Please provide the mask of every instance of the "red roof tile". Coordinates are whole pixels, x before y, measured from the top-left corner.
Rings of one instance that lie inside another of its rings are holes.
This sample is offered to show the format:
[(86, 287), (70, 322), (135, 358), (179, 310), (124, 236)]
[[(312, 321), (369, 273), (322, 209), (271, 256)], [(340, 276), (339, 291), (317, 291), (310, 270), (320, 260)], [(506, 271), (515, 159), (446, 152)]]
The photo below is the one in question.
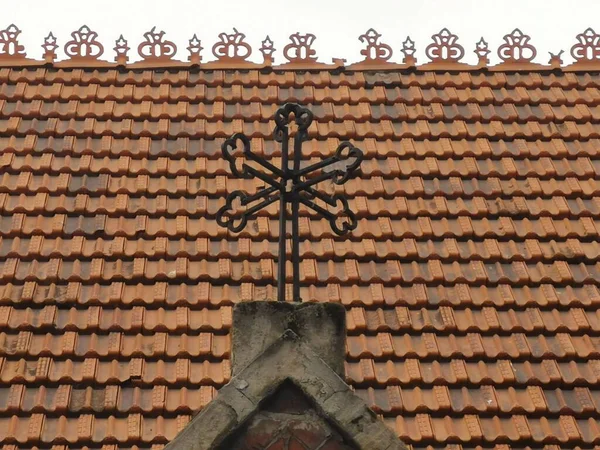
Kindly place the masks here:
[(600, 161), (598, 128), (600, 78), (593, 72), (347, 71), (219, 70), (135, 70), (17, 67), (0, 69), (0, 424), (2, 449), (162, 448), (230, 378), (231, 306), (242, 301), (273, 299), (278, 230), (276, 208), (267, 208), (252, 226), (237, 237), (216, 225), (215, 215), (226, 193), (239, 188), (254, 192), (260, 184), (230, 177), (219, 146), (234, 130), (248, 133), (257, 152), (276, 160), (280, 151), (272, 142), (273, 112), (284, 101), (304, 102), (316, 113), (305, 160), (317, 161), (333, 151), (340, 140), (351, 139), (366, 155), (358, 177), (344, 187), (360, 223), (348, 240), (334, 236), (326, 222), (301, 213), (302, 296), (305, 301), (337, 301), (348, 307), (347, 382), (415, 450), (591, 449), (599, 445), (600, 384), (600, 245)]

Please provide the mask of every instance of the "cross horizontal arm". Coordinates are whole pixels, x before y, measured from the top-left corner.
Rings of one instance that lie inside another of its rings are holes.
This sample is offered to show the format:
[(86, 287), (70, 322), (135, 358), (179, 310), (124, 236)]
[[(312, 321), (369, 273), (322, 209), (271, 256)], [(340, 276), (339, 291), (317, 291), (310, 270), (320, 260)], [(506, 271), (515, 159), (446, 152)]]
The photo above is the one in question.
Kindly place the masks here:
[(299, 201), (303, 204), (319, 214), (323, 216), (328, 220), (331, 220), (337, 218), (334, 214), (324, 208), (313, 202), (313, 201), (302, 196), (298, 196)]
[(273, 196), (267, 197), (264, 201), (258, 204), (251, 207), (246, 211), (243, 214), (249, 219), (257, 212), (280, 199), (279, 198), (279, 196), (275, 195)]
[(268, 184), (273, 187), (279, 190), (285, 190), (285, 186), (280, 182), (259, 171), (252, 167), (248, 166), (245, 163), (243, 168), (249, 172), (252, 175)]
[(333, 172), (327, 172), (319, 175), (313, 178), (308, 179), (302, 182), (294, 184), (293, 189), (295, 192), (299, 192), (328, 179), (335, 178), (337, 174)]
[(297, 173), (298, 176), (303, 176), (314, 171), (325, 167), (335, 163), (340, 160), (335, 156), (330, 157), (325, 159), (321, 161), (301, 169)]
[(280, 169), (269, 162), (263, 158), (256, 155), (249, 150), (247, 152), (245, 149), (244, 153), (248, 156), (248, 158), (270, 171), (275, 175), (283, 179), (286, 179), (286, 174)]
[(278, 191), (279, 189), (276, 187), (269, 187), (271, 188), (266, 188), (262, 190), (251, 196), (246, 197), (243, 201), (242, 199), (242, 205), (246, 206), (248, 204), (259, 199), (264, 198), (273, 193)]
[(336, 206), (336, 204), (334, 198), (330, 196), (323, 194), (317, 190), (311, 187), (307, 188), (306, 188), (305, 192), (311, 196), (313, 198), (317, 198), (330, 205), (331, 206)]
[(364, 155), (362, 151), (349, 142), (345, 141), (338, 146), (334, 155), (322, 161), (301, 169), (293, 174), (297, 176), (304, 176), (309, 173), (339, 162), (345, 162), (345, 166), (344, 169), (334, 169), (328, 172), (332, 174), (329, 178), (333, 179), (335, 184), (343, 184), (349, 178), (353, 171), (359, 167), (363, 159)]
[(249, 170), (251, 167), (245, 163), (242, 166), (242, 171), (239, 171), (236, 166), (236, 159), (234, 153), (238, 147), (238, 143), (241, 143), (243, 150), (243, 154), (250, 160), (255, 162), (272, 173), (273, 175), (281, 178), (285, 178), (287, 174), (283, 171), (272, 164), (268, 161), (252, 152), (249, 139), (242, 133), (236, 133), (230, 138), (226, 139), (222, 146), (222, 153), (224, 157), (229, 163), (233, 175), (242, 178), (249, 178), (249, 176), (256, 176), (255, 173)]
[[(332, 197), (332, 201), (336, 206), (338, 202), (342, 204), (341, 210), (343, 214), (341, 215), (333, 213), (301, 195), (298, 195), (298, 200), (307, 207), (322, 215), (329, 223), (332, 229), (336, 234), (341, 235), (345, 234), (350, 231), (356, 229), (358, 223), (355, 214), (350, 210), (346, 199), (337, 195)], [(343, 218), (347, 219), (341, 223), (341, 229), (338, 225), (338, 220), (343, 219)]]
[[(233, 232), (240, 232), (246, 225), (249, 219), (253, 218), (254, 214), (273, 203), (279, 199), (279, 195), (270, 195), (279, 190), (275, 188), (268, 188), (252, 196), (248, 196), (245, 192), (239, 191), (233, 191), (227, 197), (225, 205), (218, 210), (216, 216), (216, 220), (219, 225), (224, 227)], [(262, 200), (262, 201), (250, 207), (244, 211), (236, 214), (233, 204), (238, 199), (243, 207), (257, 200)]]

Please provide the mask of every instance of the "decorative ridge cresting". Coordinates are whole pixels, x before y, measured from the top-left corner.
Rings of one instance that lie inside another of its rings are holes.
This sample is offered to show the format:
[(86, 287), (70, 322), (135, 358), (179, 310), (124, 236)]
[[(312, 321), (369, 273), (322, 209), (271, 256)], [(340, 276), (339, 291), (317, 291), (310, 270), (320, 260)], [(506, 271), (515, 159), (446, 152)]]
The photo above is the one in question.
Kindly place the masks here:
[[(114, 44), (114, 57), (107, 56), (97, 32), (84, 25), (71, 33), (71, 38), (61, 46), (67, 59), (58, 60), (59, 39), (51, 32), (44, 38), (42, 59), (38, 60), (27, 57), (25, 47), (20, 41), (21, 30), (14, 23), (0, 31), (0, 66), (30, 66), (50, 64), (60, 67), (89, 67), (124, 66), (136, 68), (153, 67), (181, 67), (199, 65), (208, 68), (248, 68), (277, 67), (304, 70), (327, 68), (346, 68), (350, 69), (375, 68), (381, 70), (401, 68), (422, 67), (428, 70), (553, 70), (557, 69), (578, 70), (600, 70), (600, 35), (590, 27), (576, 36), (569, 52), (574, 61), (565, 66), (562, 58), (563, 48), (551, 53), (546, 65), (533, 60), (539, 55), (530, 35), (517, 28), (502, 37), (503, 41), (494, 52), (483, 35), (475, 45), (474, 52), (478, 59), (474, 65), (462, 61), (466, 53), (465, 46), (459, 42), (459, 36), (444, 28), (431, 36), (431, 41), (423, 50), (429, 60), (417, 67), (416, 48), (415, 41), (408, 37), (400, 43), (399, 50), (403, 57), (401, 61), (394, 62), (395, 47), (389, 42), (384, 42), (380, 33), (372, 27), (357, 37), (363, 46), (360, 52), (363, 61), (347, 65), (346, 59), (333, 58), (332, 63), (320, 62), (314, 45), (317, 38), (313, 33), (295, 32), (289, 36), (289, 41), (281, 50), (284, 60), (280, 66), (274, 66), (276, 43), (267, 35), (258, 49), (263, 58), (263, 63), (249, 61), (254, 50), (243, 33), (234, 28), (232, 33), (221, 32), (211, 49), (215, 59), (203, 62), (201, 40), (195, 33), (189, 40), (185, 48), (188, 53), (186, 60), (175, 59), (177, 48), (176, 42), (165, 39), (165, 32), (152, 27), (143, 37), (137, 48), (138, 61), (131, 61), (129, 39), (122, 33)], [(493, 52), (501, 62), (491, 66), (489, 56)]]
[(498, 49), (498, 55), (501, 60), (506, 63), (529, 63), (537, 56), (537, 50), (533, 45), (529, 43), (530, 39), (531, 39), (529, 35), (523, 33), (520, 29), (516, 28), (510, 33), (503, 37), (504, 42)]
[(432, 62), (437, 62), (448, 61), (457, 62), (461, 60), (465, 54), (464, 47), (458, 43), (458, 36), (452, 33), (447, 28), (443, 28), (439, 33), (432, 35), (433, 42), (426, 48), (425, 52)]
[(284, 57), (291, 63), (317, 62), (316, 51), (311, 47), (316, 39), (315, 35), (310, 33), (304, 34), (297, 32), (289, 36), (291, 42), (286, 45), (283, 50)]
[(24, 47), (18, 41), (18, 37), (21, 31), (16, 25), (12, 24), (5, 29), (0, 31), (0, 52), (5, 55), (9, 57), (16, 57), (25, 56), (25, 51)]
[(379, 41), (382, 36), (372, 28), (359, 37), (359, 41), (366, 43), (366, 47), (360, 52), (365, 58), (365, 62), (385, 62), (389, 61), (393, 54), (392, 48), (388, 45)]
[(213, 55), (220, 61), (243, 62), (247, 60), (252, 53), (252, 48), (245, 40), (246, 36), (235, 28), (233, 28), (233, 33), (229, 34), (225, 33), (219, 33), (219, 40), (212, 48)]
[(154, 61), (156, 62), (171, 61), (177, 50), (177, 46), (171, 41), (164, 39), (165, 33), (163, 30), (157, 32), (155, 27), (151, 27), (153, 28), (144, 34), (145, 40), (138, 45), (138, 54), (145, 61)]
[(72, 59), (76, 59), (84, 61), (94, 61), (104, 54), (104, 47), (97, 39), (99, 34), (90, 29), (87, 25), (83, 25), (71, 34), (72, 39), (65, 44), (64, 49), (65, 54)]

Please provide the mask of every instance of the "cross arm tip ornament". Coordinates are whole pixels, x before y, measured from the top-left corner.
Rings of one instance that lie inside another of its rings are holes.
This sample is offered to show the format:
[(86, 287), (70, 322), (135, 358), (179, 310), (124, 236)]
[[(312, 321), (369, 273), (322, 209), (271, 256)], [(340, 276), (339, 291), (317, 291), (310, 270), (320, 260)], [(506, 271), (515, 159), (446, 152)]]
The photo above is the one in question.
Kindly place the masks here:
[[(334, 233), (341, 236), (357, 228), (357, 218), (350, 208), (347, 199), (340, 194), (329, 195), (321, 192), (315, 188), (318, 183), (328, 180), (337, 185), (343, 185), (359, 167), (364, 156), (362, 151), (347, 141), (341, 143), (332, 156), (313, 164), (302, 167), (302, 143), (309, 139), (308, 130), (314, 118), (313, 114), (309, 109), (294, 103), (286, 103), (275, 112), (275, 121), (274, 140), (281, 144), (281, 167), (277, 167), (262, 157), (253, 152), (248, 137), (241, 133), (237, 133), (225, 140), (222, 146), (223, 157), (228, 161), (233, 176), (245, 179), (259, 178), (267, 185), (256, 193), (251, 195), (240, 190), (233, 191), (227, 196), (225, 204), (217, 211), (216, 218), (218, 224), (235, 233), (242, 231), (249, 220), (255, 217), (258, 212), (279, 200), (280, 215), (278, 289), (279, 293), (278, 300), (285, 301), (285, 255), (287, 231), (287, 205), (292, 205), (291, 224), (294, 301), (299, 301), (299, 205), (303, 205), (328, 221)], [(290, 123), (295, 125), (294, 135), (290, 137)], [(290, 141), (292, 141), (292, 153), (290, 156)]]

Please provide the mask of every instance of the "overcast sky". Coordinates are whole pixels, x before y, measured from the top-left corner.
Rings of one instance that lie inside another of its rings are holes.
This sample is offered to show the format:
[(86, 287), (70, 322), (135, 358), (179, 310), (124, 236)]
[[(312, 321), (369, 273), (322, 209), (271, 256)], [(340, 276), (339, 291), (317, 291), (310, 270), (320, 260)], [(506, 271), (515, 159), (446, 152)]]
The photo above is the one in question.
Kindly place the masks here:
[(43, 37), (51, 30), (60, 42), (59, 58), (64, 58), (62, 47), (74, 30), (85, 24), (99, 33), (99, 39), (105, 46), (104, 59), (113, 60), (115, 39), (122, 33), (129, 42), (131, 58), (135, 56), (143, 33), (155, 25), (166, 32), (166, 38), (174, 41), (179, 47), (177, 58), (187, 60), (187, 40), (196, 32), (203, 43), (203, 62), (213, 59), (211, 49), (221, 31), (232, 32), (232, 26), (245, 33), (254, 50), (251, 60), (262, 61), (258, 48), (267, 33), (275, 42), (277, 63), (284, 62), (281, 50), (289, 41), (288, 36), (293, 32), (312, 33), (317, 36), (314, 46), (321, 62), (331, 62), (332, 57), (346, 58), (349, 63), (361, 60), (359, 36), (372, 26), (383, 35), (382, 40), (392, 46), (394, 52), (393, 61), (401, 62), (400, 47), (408, 34), (416, 41), (418, 62), (425, 63), (424, 49), (431, 41), (431, 35), (446, 27), (459, 36), (459, 42), (466, 48), (465, 62), (475, 62), (474, 46), (482, 35), (490, 44), (492, 64), (498, 61), (495, 50), (503, 42), (502, 37), (517, 27), (531, 36), (531, 43), (539, 50), (535, 62), (548, 63), (548, 53), (564, 50), (563, 61), (571, 62), (569, 51), (579, 33), (591, 26), (600, 33), (600, 0), (353, 0), (339, 1), (317, 0), (245, 0), (105, 0), (97, 1), (73, 0), (0, 0), (8, 5), (2, 9), (2, 28), (14, 23), (23, 31), (20, 37), (30, 57), (41, 58)]

